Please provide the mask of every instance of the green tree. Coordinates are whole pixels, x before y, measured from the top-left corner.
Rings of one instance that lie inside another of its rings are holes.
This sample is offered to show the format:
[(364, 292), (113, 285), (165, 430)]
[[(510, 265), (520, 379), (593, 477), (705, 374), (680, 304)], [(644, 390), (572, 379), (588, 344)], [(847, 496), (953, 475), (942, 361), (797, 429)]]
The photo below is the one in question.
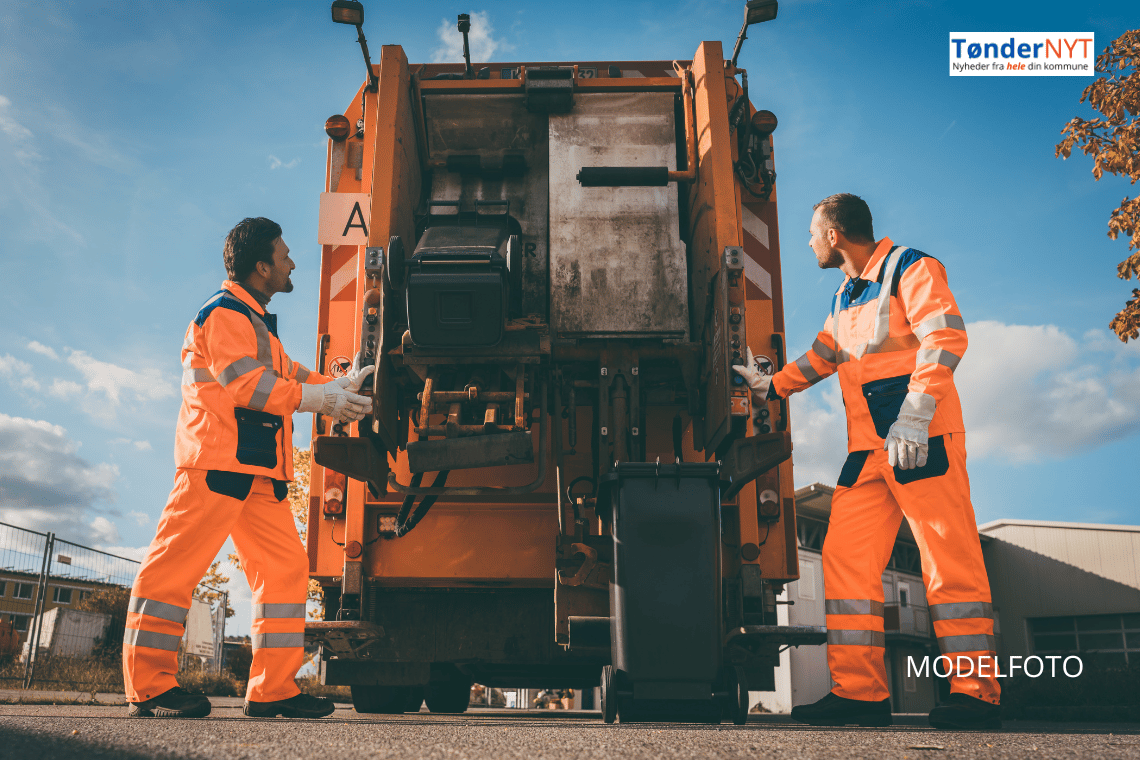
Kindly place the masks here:
[[(1087, 101), (1100, 115), (1088, 120), (1075, 116), (1062, 130), (1063, 140), (1056, 146), (1055, 155), (1068, 159), (1074, 146), (1093, 158), (1093, 180), (1099, 180), (1105, 172), (1127, 178), (1133, 186), (1140, 178), (1140, 91), (1140, 29), (1125, 33), (1111, 43), (1097, 58), (1095, 71), (1102, 74), (1083, 91), (1080, 102)], [(1127, 280), (1140, 276), (1140, 196), (1132, 198), (1125, 197), (1109, 218), (1107, 235), (1114, 241), (1122, 234), (1128, 238), (1130, 255), (1117, 266), (1118, 278)], [(1133, 289), (1132, 297), (1114, 317), (1109, 326), (1123, 342), (1140, 337), (1140, 289)]]

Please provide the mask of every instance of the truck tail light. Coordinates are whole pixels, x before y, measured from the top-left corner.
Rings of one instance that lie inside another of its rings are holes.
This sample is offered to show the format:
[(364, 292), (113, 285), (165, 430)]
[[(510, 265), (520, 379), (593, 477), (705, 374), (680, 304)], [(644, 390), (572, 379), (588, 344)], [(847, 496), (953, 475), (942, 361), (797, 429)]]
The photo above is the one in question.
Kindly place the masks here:
[(323, 504), (323, 513), (326, 519), (343, 518), (345, 513), (345, 502), (346, 480), (345, 475), (325, 469)]

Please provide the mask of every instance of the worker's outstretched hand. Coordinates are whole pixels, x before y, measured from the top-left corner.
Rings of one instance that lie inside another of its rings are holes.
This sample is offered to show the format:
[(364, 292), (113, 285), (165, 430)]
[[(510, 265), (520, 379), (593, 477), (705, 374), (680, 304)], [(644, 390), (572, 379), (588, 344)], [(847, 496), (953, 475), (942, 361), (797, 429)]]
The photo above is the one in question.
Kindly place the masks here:
[(731, 368), (743, 377), (758, 399), (767, 400), (778, 398), (772, 385), (773, 376), (764, 373), (757, 368), (750, 348), (746, 348), (746, 360), (743, 366), (735, 365)]
[(319, 413), (333, 418), (342, 423), (354, 422), (361, 419), (372, 411), (372, 399), (352, 392), (341, 386), (336, 380), (325, 384), (302, 384), (302, 399), (297, 411)]
[[(350, 370), (345, 377), (335, 379), (333, 382), (337, 383), (341, 387), (353, 393), (359, 393), (361, 387), (364, 381), (375, 369), (374, 365), (369, 364), (358, 369)], [(361, 360), (359, 352), (352, 366), (357, 366)]]
[(928, 458), (928, 429), (935, 410), (935, 399), (927, 394), (908, 392), (896, 421), (890, 428), (885, 439), (884, 448), (887, 452), (889, 465), (904, 470), (925, 466)]

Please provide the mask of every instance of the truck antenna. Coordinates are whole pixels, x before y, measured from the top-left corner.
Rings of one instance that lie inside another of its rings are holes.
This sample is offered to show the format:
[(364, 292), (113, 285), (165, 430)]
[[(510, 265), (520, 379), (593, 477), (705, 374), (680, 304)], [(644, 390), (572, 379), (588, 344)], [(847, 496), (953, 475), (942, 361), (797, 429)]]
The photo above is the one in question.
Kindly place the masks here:
[(470, 79), (475, 77), (471, 62), (470, 55), (469, 40), (468, 35), (471, 27), (469, 14), (458, 14), (458, 31), (462, 33), (463, 37), (463, 50), (465, 65), (465, 69), (464, 78)]

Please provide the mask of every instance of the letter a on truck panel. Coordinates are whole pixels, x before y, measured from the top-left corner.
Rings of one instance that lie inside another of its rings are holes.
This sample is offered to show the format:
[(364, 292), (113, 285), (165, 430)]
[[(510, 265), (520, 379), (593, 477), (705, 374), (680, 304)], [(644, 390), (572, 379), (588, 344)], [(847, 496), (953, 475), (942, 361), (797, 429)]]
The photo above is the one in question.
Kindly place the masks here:
[(367, 225), (370, 214), (371, 195), (364, 193), (322, 193), (320, 199), (318, 238), (318, 245), (367, 245), (368, 232)]

